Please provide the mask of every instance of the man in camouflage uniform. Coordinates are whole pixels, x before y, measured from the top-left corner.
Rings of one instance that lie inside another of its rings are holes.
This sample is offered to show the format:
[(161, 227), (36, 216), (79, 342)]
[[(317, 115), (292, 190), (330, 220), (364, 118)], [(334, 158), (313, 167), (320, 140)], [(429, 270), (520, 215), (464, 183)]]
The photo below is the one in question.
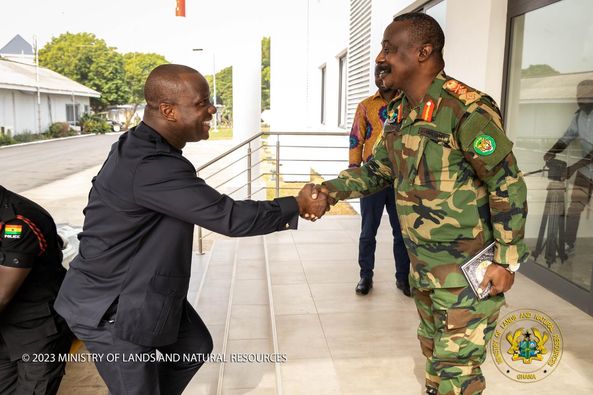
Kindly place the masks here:
[[(512, 151), (512, 143), (504, 133), (499, 109), (491, 98), (445, 75), (442, 54), (444, 35), (437, 22), (426, 14), (413, 13), (397, 16), (385, 31), (381, 50), (375, 62), (388, 68), (382, 75), (384, 85), (403, 90), (391, 103), (382, 136), (375, 146), (372, 160), (361, 167), (342, 171), (336, 179), (325, 182), (318, 189), (319, 193), (328, 193), (332, 205), (339, 200), (369, 195), (393, 184), (396, 192), (397, 210), (412, 266), (410, 280), (420, 319), (418, 334), (422, 351), (426, 358), (426, 385), (428, 394), (480, 394), (486, 386), (480, 367), (486, 357), (486, 346), (493, 332), (505, 292), (512, 286), (515, 271), (529, 253), (523, 241), (527, 210), (526, 187)], [(495, 264), (489, 265), (481, 289), (491, 282), (493, 286), (489, 298), (480, 301), (473, 293), (459, 266), (491, 242), (495, 241)]]

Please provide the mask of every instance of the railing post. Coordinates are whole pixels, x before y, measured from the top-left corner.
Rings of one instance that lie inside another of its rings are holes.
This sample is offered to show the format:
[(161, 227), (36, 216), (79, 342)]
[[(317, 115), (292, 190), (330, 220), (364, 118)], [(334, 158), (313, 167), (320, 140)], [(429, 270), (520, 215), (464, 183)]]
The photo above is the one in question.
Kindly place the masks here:
[(280, 137), (278, 134), (276, 144), (276, 159), (275, 170), (276, 174), (275, 193), (275, 197), (277, 198), (279, 197), (280, 189), (280, 141)]
[[(201, 256), (202, 255), (204, 254), (203, 250), (203, 246), (202, 227), (200, 226), (198, 226), (198, 252)], [(197, 177), (199, 177), (199, 171), (197, 171), (196, 174)]]
[(247, 195), (248, 199), (251, 199), (252, 195), (252, 154), (251, 143), (248, 144), (247, 153)]
[(202, 227), (200, 226), (198, 226), (198, 252), (201, 256), (202, 255), (204, 254), (203, 249), (203, 242), (202, 231)]

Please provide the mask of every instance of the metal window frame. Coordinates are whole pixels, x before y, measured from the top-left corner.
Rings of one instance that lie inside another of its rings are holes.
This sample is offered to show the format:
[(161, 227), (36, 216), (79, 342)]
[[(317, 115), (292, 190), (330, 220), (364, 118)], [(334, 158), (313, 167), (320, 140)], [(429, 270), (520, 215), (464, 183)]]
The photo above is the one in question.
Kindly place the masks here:
[(321, 95), (320, 118), (320, 123), (325, 126), (326, 120), (326, 87), (327, 73), (327, 69), (326, 64), (322, 64), (319, 68), (321, 73)]
[[(592, 291), (589, 291), (571, 282), (567, 279), (541, 265), (534, 262), (531, 257), (521, 266), (521, 273), (530, 279), (569, 302), (590, 315), (593, 315), (593, 273), (591, 280)], [(514, 18), (564, 0), (508, 0), (505, 46), (503, 77), (501, 96), (501, 110), (503, 114), (503, 119), (506, 119), (508, 100), (510, 69), (510, 59), (512, 50), (511, 46), (513, 41), (512, 32), (512, 22)]]
[(338, 63), (338, 117), (337, 121), (338, 127), (342, 128), (346, 128), (347, 114), (347, 92), (348, 88), (347, 83), (347, 51), (343, 50), (337, 57)]
[(425, 13), (427, 9), (431, 8), (436, 5), (446, 0), (428, 0), (430, 1), (422, 0), (417, 0), (397, 13), (393, 16), (394, 18), (398, 16), (406, 13), (415, 12), (421, 12)]

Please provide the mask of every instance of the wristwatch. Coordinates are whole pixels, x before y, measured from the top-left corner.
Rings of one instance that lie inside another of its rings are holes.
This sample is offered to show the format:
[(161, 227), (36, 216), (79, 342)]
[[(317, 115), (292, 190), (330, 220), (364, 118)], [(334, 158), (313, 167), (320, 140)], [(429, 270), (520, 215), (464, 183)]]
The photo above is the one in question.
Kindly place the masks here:
[(519, 270), (521, 264), (517, 262), (518, 263), (514, 263), (507, 265), (509, 266), (505, 266), (505, 269), (512, 273), (513, 274), (517, 271)]

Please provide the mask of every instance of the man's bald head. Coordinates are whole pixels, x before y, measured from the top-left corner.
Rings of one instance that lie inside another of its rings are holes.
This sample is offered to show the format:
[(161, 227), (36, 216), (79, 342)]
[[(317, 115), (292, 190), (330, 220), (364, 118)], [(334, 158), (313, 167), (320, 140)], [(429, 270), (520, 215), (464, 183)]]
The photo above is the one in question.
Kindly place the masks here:
[(144, 87), (144, 92), (147, 105), (144, 113), (143, 122), (155, 130), (172, 145), (180, 149), (188, 142), (193, 142), (208, 139), (211, 119), (217, 110), (210, 101), (210, 92), (208, 84), (204, 77), (196, 70), (183, 65), (167, 64), (156, 67), (149, 75)]
[(196, 70), (187, 66), (176, 64), (167, 64), (159, 66), (152, 70), (147, 79), (144, 88), (144, 93), (148, 111), (158, 111), (160, 103), (167, 103), (172, 104), (176, 103), (176, 97), (183, 93), (187, 87), (185, 82), (188, 75), (197, 75), (203, 79), (202, 75)]

